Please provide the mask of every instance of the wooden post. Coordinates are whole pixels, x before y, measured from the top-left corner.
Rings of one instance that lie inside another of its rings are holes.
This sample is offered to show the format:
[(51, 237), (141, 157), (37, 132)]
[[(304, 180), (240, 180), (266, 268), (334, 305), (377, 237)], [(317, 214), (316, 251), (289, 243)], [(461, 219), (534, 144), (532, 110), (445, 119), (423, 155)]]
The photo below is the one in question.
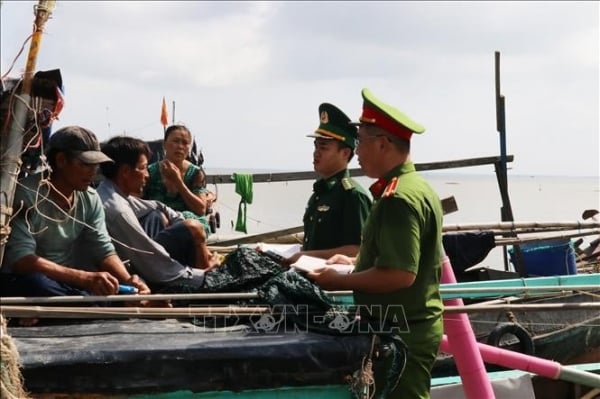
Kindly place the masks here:
[(0, 162), (1, 166), (0, 191), (0, 265), (3, 259), (4, 249), (10, 233), (10, 222), (12, 215), (12, 204), (16, 187), (16, 183), (20, 170), (24, 131), (31, 99), (32, 83), (44, 27), (46, 22), (50, 17), (55, 6), (55, 0), (40, 0), (35, 7), (35, 21), (27, 61), (20, 93), (15, 102), (12, 121), (5, 138), (5, 132), (1, 132), (3, 136), (0, 141)]
[[(500, 144), (500, 160), (495, 163), (495, 169), (502, 202), (501, 213), (501, 221), (514, 221), (514, 217), (510, 201), (508, 190), (507, 167), (506, 142), (505, 105), (505, 97), (501, 94), (500, 85), (500, 52), (495, 51), (495, 90), (496, 108), (497, 130), (499, 134)], [(515, 268), (521, 277), (526, 277), (525, 268), (522, 259), (521, 251), (519, 245), (514, 246), (515, 255), (514, 262)], [(507, 247), (503, 247), (503, 256), (505, 271), (509, 271), (509, 265)], [(508, 233), (507, 236), (512, 237), (517, 235)]]

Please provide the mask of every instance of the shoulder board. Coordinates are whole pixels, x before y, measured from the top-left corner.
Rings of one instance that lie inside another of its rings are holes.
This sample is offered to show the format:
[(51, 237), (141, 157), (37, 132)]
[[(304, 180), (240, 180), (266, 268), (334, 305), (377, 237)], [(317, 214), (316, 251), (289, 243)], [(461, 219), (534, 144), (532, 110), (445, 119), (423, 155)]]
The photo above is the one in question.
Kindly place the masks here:
[(345, 177), (341, 179), (341, 181), (342, 185), (345, 190), (350, 190), (354, 188), (355, 186), (354, 182), (349, 178)]
[(393, 196), (396, 191), (397, 186), (399, 181), (398, 177), (394, 177), (394, 178), (390, 180), (390, 181), (386, 187), (382, 195), (382, 198), (386, 197)]

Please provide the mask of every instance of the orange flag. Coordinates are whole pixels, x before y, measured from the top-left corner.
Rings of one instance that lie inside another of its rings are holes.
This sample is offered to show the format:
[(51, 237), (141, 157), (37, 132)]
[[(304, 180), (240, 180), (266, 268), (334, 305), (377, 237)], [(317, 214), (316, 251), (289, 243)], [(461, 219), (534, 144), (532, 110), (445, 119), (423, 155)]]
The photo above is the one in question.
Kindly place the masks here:
[(160, 119), (161, 123), (165, 128), (168, 124), (168, 115), (166, 103), (165, 99), (163, 96), (162, 103), (161, 115)]

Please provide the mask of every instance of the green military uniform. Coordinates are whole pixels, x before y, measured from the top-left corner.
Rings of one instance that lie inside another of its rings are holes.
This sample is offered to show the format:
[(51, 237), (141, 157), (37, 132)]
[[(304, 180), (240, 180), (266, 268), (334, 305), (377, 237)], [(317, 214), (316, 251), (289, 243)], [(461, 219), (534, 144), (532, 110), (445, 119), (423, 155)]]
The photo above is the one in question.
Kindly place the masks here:
[[(388, 398), (429, 398), (431, 373), (443, 332), (442, 314), (443, 306), (439, 290), (441, 276), (442, 220), (443, 214), (440, 199), (430, 186), (416, 171), (413, 162), (407, 162), (390, 170), (371, 187), (374, 203), (363, 231), (363, 238), (356, 264), (355, 273), (374, 267), (385, 267), (407, 271), (416, 275), (416, 279), (410, 287), (383, 294), (354, 293), (355, 304), (362, 305), (372, 315), (380, 320), (407, 322), (408, 330), (400, 335), (408, 346), (407, 363), (398, 385)], [(391, 108), (379, 106), (378, 101), (368, 92), (363, 91), (364, 106), (377, 109), (363, 109), (362, 123), (372, 123), (389, 127), (385, 130), (403, 139), (411, 138), (406, 131), (407, 127), (414, 132), (425, 130), (404, 116), (395, 114)], [(401, 131), (395, 132), (391, 130), (389, 121), (384, 121), (384, 116), (402, 122)], [(376, 375), (376, 387), (382, 387), (384, 383), (383, 376)]]
[[(363, 232), (363, 238), (356, 266), (356, 273), (377, 266), (396, 268), (414, 273), (417, 277), (411, 287), (384, 294), (370, 294), (355, 292), (354, 296), (356, 305), (381, 305), (381, 307), (371, 307), (370, 311), (374, 317), (391, 321), (408, 321), (408, 331), (400, 336), (408, 345), (407, 365), (392, 398), (425, 398), (423, 391), (429, 392), (430, 382), (430, 371), (435, 360), (442, 333), (442, 303), (439, 291), (441, 272), (441, 245), (442, 213), (441, 202), (435, 193), (417, 173), (412, 163), (407, 163), (394, 169), (373, 186), (374, 203)], [(378, 185), (386, 187), (383, 193), (376, 191)], [(386, 305), (403, 305), (390, 307)]]
[[(303, 218), (304, 230), (304, 237), (303, 250), (314, 250), (329, 249), (347, 245), (360, 245), (361, 239), (361, 232), (367, 218), (371, 205), (371, 198), (364, 188), (349, 176), (349, 170), (345, 169), (326, 179), (318, 179), (313, 186), (313, 193), (309, 199)], [(319, 106), (320, 123), (314, 134), (306, 136), (323, 139), (340, 141), (354, 151), (356, 143), (357, 128), (350, 124), (351, 120), (343, 112), (333, 105), (328, 103), (324, 103)]]
[(320, 179), (313, 184), (313, 193), (309, 199), (303, 219), (304, 229), (304, 237), (303, 250), (316, 250), (334, 248), (345, 245), (360, 245), (362, 229), (369, 213), (371, 205), (371, 200), (368, 194), (359, 184), (349, 177), (349, 170), (344, 170), (328, 179)]

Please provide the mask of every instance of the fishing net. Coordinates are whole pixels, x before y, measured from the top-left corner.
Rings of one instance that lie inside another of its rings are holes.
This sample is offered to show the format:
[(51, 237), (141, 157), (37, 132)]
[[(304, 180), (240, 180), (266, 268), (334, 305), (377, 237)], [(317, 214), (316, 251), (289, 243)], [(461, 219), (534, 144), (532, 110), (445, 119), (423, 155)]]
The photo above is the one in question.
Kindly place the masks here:
[[(271, 332), (279, 328), (302, 330), (331, 335), (364, 335), (373, 341), (372, 349), (357, 365), (358, 369), (348, 380), (351, 390), (357, 398), (363, 398), (365, 392), (371, 392), (373, 380), (370, 376), (385, 359), (391, 366), (385, 372), (385, 386), (377, 388), (376, 397), (371, 394), (366, 397), (383, 399), (393, 390), (402, 374), (406, 359), (407, 347), (397, 333), (378, 333), (374, 335), (372, 331), (394, 331), (394, 329), (380, 326), (378, 321), (357, 317), (356, 308), (336, 303), (315, 284), (300, 273), (294, 270), (288, 270), (267, 256), (263, 255), (251, 248), (240, 247), (227, 255), (220, 267), (206, 274), (202, 292), (256, 292), (258, 299), (245, 299), (211, 300), (211, 304), (229, 304), (238, 306), (251, 305), (269, 305), (271, 312), (267, 314), (252, 315), (243, 320), (254, 331)], [(217, 316), (196, 321), (204, 326), (221, 327), (229, 323), (240, 323), (240, 316)], [(181, 285), (167, 288), (161, 292), (178, 293), (192, 293), (198, 291), (189, 286)], [(173, 306), (192, 306), (203, 302), (184, 300), (175, 301)], [(373, 327), (372, 323), (377, 323), (377, 327)]]

